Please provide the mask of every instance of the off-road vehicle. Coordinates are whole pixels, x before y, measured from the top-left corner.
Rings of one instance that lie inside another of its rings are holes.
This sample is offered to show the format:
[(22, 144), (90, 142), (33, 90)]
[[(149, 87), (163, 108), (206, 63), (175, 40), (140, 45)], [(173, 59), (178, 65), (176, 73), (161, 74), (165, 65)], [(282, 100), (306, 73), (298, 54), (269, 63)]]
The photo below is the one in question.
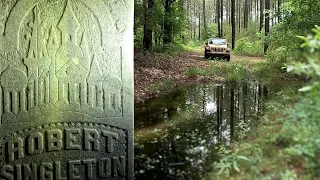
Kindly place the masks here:
[(230, 48), (228, 48), (228, 44), (226, 40), (227, 39), (219, 38), (209, 38), (207, 42), (206, 41), (205, 52), (205, 58), (208, 59), (209, 57), (218, 58), (224, 58), (228, 60), (226, 61), (230, 61)]

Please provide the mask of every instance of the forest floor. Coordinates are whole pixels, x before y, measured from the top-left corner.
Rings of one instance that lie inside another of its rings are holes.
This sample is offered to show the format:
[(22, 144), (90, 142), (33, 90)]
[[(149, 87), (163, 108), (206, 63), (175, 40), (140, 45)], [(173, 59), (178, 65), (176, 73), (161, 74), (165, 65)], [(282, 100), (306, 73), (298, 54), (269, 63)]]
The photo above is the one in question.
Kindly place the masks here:
[(232, 70), (235, 66), (234, 65), (240, 64), (245, 66), (250, 71), (252, 64), (260, 63), (266, 61), (260, 57), (253, 57), (232, 55), (230, 63), (223, 60), (205, 60), (203, 54), (196, 52), (181, 52), (173, 56), (163, 54), (142, 52), (136, 51), (135, 56), (134, 78), (135, 80), (135, 102), (140, 102), (150, 98), (158, 96), (178, 87), (199, 83), (213, 82), (218, 83), (224, 82), (228, 75), (228, 71)]

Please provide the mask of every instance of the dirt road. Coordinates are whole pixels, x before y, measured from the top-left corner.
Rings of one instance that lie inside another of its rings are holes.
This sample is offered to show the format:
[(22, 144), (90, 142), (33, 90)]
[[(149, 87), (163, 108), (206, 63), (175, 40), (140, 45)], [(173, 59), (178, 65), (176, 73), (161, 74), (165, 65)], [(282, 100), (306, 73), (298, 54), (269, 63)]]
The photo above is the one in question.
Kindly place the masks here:
[(186, 75), (187, 70), (192, 67), (197, 67), (202, 69), (206, 69), (213, 65), (214, 66), (224, 66), (225, 64), (229, 64), (238, 63), (250, 65), (251, 63), (255, 63), (263, 61), (263, 59), (259, 57), (254, 57), (238, 56), (232, 55), (230, 63), (225, 63), (225, 61), (212, 61), (206, 60), (202, 54), (194, 52), (184, 52), (174, 57), (170, 57), (158, 54), (158, 55), (153, 54), (149, 53), (135, 52), (135, 70), (134, 68), (135, 76), (134, 74), (135, 82), (135, 101), (138, 102), (143, 101), (149, 98), (162, 94), (161, 88), (156, 89), (158, 88), (151, 88), (151, 86), (161, 86), (161, 82), (164, 87), (168, 85), (162, 82), (170, 82), (171, 87), (167, 88), (173, 88), (201, 82), (212, 81), (217, 81), (215, 82), (223, 81), (223, 78), (219, 77), (210, 77), (198, 76), (190, 78), (190, 77)]

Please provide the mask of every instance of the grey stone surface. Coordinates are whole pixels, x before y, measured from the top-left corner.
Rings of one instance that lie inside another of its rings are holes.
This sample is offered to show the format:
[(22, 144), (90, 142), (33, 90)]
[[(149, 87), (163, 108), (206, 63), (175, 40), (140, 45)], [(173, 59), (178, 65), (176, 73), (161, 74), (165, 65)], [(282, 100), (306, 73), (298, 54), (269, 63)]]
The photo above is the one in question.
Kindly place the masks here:
[(73, 179), (133, 179), (133, 31), (133, 0), (1, 0), (0, 5), (0, 179), (58, 179), (62, 180)]

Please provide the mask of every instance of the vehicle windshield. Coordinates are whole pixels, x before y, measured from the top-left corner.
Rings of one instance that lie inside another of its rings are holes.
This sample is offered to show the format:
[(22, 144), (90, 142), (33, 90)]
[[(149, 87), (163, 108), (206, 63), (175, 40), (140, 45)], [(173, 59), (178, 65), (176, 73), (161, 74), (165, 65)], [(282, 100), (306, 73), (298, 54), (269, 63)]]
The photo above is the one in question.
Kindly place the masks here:
[(226, 40), (224, 39), (209, 39), (209, 44), (220, 45), (226, 45)]

